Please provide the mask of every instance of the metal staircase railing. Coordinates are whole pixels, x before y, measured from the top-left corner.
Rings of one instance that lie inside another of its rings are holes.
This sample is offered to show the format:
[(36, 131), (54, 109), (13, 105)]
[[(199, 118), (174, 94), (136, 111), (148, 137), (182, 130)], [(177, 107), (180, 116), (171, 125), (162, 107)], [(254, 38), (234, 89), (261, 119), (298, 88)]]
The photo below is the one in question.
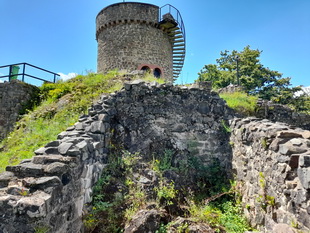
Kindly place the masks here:
[(173, 56), (173, 79), (176, 80), (180, 74), (184, 64), (186, 51), (186, 39), (185, 26), (182, 18), (180, 12), (176, 8), (169, 4), (167, 4), (159, 9), (159, 25), (166, 31), (170, 38), (172, 44)]

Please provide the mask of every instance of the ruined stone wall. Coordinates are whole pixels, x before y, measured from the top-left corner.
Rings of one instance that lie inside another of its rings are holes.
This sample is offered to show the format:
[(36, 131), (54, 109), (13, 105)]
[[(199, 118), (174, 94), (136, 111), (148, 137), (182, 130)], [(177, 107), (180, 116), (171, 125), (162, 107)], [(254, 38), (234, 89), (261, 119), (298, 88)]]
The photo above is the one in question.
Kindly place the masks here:
[(98, 14), (96, 21), (96, 36), (98, 43), (97, 72), (106, 72), (113, 69), (118, 69), (130, 71), (137, 70), (142, 64), (156, 66), (163, 72), (163, 76), (167, 81), (172, 81), (173, 75), (173, 70), (172, 45), (167, 34), (158, 28), (158, 23), (159, 7), (154, 5), (142, 3), (125, 3), (112, 4), (104, 9)]
[(231, 110), (226, 107), (222, 99), (215, 93), (207, 89), (180, 87), (175, 87), (171, 85), (146, 84), (138, 81), (126, 84), (123, 90), (109, 96), (102, 96), (101, 100), (90, 109), (88, 115), (81, 116), (76, 124), (58, 135), (58, 139), (37, 150), (34, 157), (16, 166), (8, 166), (5, 173), (0, 174), (0, 232), (8, 233), (32, 232), (36, 229), (48, 229), (52, 232), (83, 232), (82, 219), (83, 212), (91, 201), (92, 188), (99, 177), (103, 168), (108, 161), (113, 148), (119, 147), (132, 152), (140, 152), (143, 156), (151, 157), (153, 153), (162, 153), (165, 148), (172, 149), (174, 153), (174, 162), (189, 154), (200, 157), (204, 163), (208, 164), (214, 158), (218, 158), (222, 166), (228, 170), (231, 169), (231, 154), (227, 132), (225, 132), (223, 124), (233, 117)]
[(288, 107), (284, 105), (272, 103), (271, 101), (261, 100), (257, 102), (257, 110), (255, 115), (260, 118), (267, 119), (268, 119), (274, 122), (283, 122), (289, 124), (293, 126), (300, 127), (306, 130), (310, 130), (310, 115), (308, 114), (302, 113), (298, 113), (294, 111)]
[(283, 123), (273, 123), (267, 120), (260, 120), (256, 118), (247, 118), (245, 119), (237, 119), (232, 122), (231, 127), (233, 130), (230, 140), (233, 148), (233, 168), (237, 179), (241, 184), (242, 200), (244, 204), (245, 213), (252, 225), (271, 232), (275, 223), (285, 223), (290, 226), (298, 226), (307, 232), (310, 230), (310, 131), (299, 129), (294, 129)]
[[(166, 84), (160, 85), (156, 83), (146, 84), (140, 81), (125, 84), (123, 90), (103, 97), (89, 109), (88, 115), (83, 115), (76, 124), (60, 134), (56, 140), (37, 150), (34, 157), (16, 166), (9, 166), (4, 173), (0, 174), (0, 232), (8, 233), (33, 232), (37, 229), (48, 229), (52, 232), (83, 232), (82, 218), (91, 200), (92, 189), (113, 152), (113, 148), (120, 148), (134, 153), (139, 152), (146, 158), (151, 159), (154, 153), (160, 154), (166, 149), (173, 150), (173, 163), (177, 164), (189, 155), (198, 157), (208, 166), (215, 157), (228, 174), (233, 172), (240, 183), (245, 212), (253, 225), (271, 232), (275, 223), (297, 224), (306, 230), (310, 230), (310, 131), (292, 128), (288, 125), (255, 118), (233, 119), (233, 113), (218, 96), (207, 87), (203, 89), (198, 86), (186, 87), (179, 87)], [(227, 127), (230, 119), (230, 129)]]
[(27, 105), (31, 104), (30, 102), (35, 100), (38, 92), (38, 88), (34, 86), (21, 82), (17, 80), (12, 80), (14, 81), (8, 82), (0, 83), (0, 140), (6, 137), (7, 134), (13, 129), (14, 125), (18, 118), (21, 112)]

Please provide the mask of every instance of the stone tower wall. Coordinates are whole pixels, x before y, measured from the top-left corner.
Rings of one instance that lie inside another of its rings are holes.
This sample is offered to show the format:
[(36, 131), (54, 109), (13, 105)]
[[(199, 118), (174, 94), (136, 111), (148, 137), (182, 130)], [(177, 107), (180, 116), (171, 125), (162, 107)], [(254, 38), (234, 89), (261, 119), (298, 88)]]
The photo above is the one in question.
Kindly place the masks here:
[(106, 72), (113, 69), (118, 69), (130, 71), (136, 70), (143, 65), (150, 65), (158, 67), (162, 72), (162, 77), (169, 81), (172, 81), (173, 72), (172, 45), (167, 34), (158, 28), (159, 7), (154, 5), (139, 3), (119, 3), (104, 8), (98, 15), (96, 21), (96, 35), (98, 43), (98, 51), (97, 72)]

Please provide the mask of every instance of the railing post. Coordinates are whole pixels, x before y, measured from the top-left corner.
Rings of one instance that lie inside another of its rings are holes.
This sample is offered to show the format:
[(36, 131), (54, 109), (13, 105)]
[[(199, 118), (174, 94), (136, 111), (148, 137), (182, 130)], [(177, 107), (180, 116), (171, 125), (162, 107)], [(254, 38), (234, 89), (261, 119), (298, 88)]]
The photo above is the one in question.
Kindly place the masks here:
[(12, 65), (10, 65), (9, 68), (9, 83), (11, 81), (12, 69)]
[(22, 82), (24, 82), (25, 69), (25, 65), (27, 64), (23, 63), (23, 69), (22, 78)]

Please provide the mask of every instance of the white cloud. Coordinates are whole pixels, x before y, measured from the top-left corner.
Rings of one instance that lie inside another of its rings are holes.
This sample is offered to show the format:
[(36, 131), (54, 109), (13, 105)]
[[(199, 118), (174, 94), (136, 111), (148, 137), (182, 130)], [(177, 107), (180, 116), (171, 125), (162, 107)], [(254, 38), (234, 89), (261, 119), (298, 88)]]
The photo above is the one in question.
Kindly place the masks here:
[(310, 86), (306, 87), (304, 87), (302, 88), (304, 92), (308, 95), (310, 95)]
[(77, 76), (79, 74), (75, 73), (67, 73), (69, 74), (57, 73), (60, 75), (60, 79), (62, 79), (64, 81), (68, 80)]
[(306, 94), (310, 96), (310, 86), (308, 87), (302, 87), (302, 90), (295, 93), (294, 96), (299, 96), (303, 94)]

